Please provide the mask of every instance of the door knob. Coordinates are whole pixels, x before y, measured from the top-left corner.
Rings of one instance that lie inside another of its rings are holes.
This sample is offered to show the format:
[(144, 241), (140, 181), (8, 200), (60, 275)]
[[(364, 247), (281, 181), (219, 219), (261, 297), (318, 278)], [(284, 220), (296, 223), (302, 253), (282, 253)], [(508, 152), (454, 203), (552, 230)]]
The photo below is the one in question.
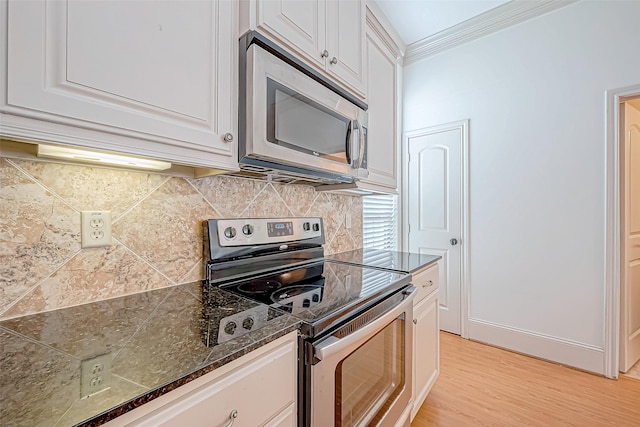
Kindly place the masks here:
[(329, 52), (325, 49), (321, 54), (321, 57), (324, 58), (325, 58), (329, 56)]
[(458, 240), (454, 238), (453, 237), (450, 241), (450, 243), (453, 247), (454, 246), (458, 244)]
[(338, 61), (336, 57), (334, 57), (330, 60), (330, 64), (334, 65), (337, 64)]

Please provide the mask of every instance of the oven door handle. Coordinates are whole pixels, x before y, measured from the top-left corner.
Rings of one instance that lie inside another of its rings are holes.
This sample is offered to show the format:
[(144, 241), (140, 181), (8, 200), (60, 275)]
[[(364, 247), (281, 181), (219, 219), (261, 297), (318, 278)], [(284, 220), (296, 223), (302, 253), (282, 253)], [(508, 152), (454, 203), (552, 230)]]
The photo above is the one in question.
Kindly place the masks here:
[[(404, 312), (408, 310), (412, 316), (412, 311), (413, 299), (416, 288), (412, 286), (403, 291), (406, 297), (403, 301), (366, 326), (347, 336), (342, 338), (338, 338), (334, 336), (330, 336), (314, 345), (314, 355), (317, 360), (320, 361), (344, 350), (354, 345), (367, 340), (376, 334), (385, 326)], [(413, 319), (405, 319), (410, 325)]]

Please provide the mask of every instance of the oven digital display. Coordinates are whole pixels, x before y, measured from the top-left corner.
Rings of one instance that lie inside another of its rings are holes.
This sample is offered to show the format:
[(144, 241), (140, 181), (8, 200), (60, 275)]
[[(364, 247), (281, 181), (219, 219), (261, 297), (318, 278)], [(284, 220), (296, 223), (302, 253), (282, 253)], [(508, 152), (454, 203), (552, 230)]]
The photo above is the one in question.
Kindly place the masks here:
[(293, 222), (267, 222), (267, 228), (268, 236), (273, 237), (288, 236), (293, 235)]

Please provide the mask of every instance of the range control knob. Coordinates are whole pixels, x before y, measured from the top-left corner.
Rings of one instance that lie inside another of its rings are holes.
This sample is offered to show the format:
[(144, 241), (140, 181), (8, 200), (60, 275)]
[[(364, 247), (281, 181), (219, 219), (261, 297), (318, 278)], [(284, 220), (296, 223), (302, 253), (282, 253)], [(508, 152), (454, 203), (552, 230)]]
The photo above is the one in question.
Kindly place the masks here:
[(319, 232), (320, 228), (319, 223), (314, 223), (313, 226), (313, 230), (317, 232), (318, 230)]
[(242, 229), (242, 231), (244, 235), (248, 236), (252, 235), (254, 231), (254, 227), (253, 226), (249, 224), (245, 224)]
[(228, 239), (234, 239), (237, 233), (235, 228), (233, 227), (227, 227), (224, 231), (224, 236)]
[(228, 335), (232, 335), (235, 331), (237, 327), (237, 324), (233, 321), (231, 321), (227, 323), (224, 328), (224, 332), (228, 334)]
[(252, 317), (248, 317), (243, 321), (242, 326), (244, 329), (249, 330), (253, 327), (254, 323), (254, 319)]
[(309, 222), (304, 222), (303, 225), (303, 230), (306, 231), (310, 231), (311, 227)]

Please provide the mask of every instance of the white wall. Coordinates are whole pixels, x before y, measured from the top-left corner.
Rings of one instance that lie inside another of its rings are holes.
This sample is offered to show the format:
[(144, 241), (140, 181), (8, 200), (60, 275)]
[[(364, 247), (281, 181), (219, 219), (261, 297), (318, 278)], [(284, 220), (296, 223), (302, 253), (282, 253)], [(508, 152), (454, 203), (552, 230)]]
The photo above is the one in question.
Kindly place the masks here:
[(605, 91), (640, 83), (640, 40), (639, 31), (640, 1), (591, 1), (585, 0), (405, 67), (403, 132), (470, 118), (470, 337), (598, 372), (603, 370), (605, 279), (604, 281)]

